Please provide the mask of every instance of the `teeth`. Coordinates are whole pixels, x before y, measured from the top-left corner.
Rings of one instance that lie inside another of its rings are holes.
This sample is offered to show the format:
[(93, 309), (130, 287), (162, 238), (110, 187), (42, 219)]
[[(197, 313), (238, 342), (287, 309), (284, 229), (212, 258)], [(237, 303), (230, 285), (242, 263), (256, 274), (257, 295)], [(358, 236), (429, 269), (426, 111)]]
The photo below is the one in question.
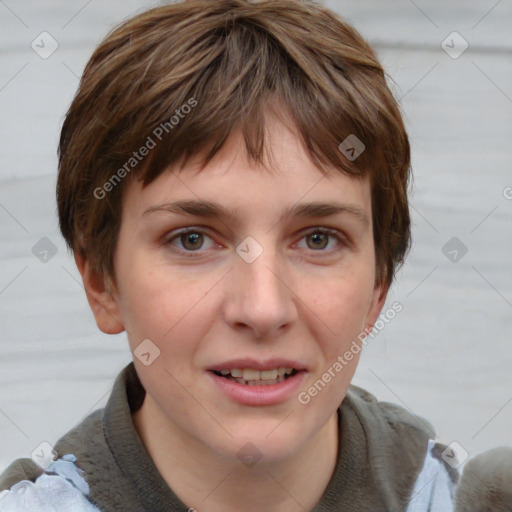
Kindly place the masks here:
[(235, 369), (223, 369), (219, 372), (224, 376), (229, 376), (229, 375), (238, 381), (276, 381), (274, 380), (282, 381), (285, 375), (289, 375), (293, 372), (293, 368), (289, 367), (280, 367), (271, 370), (259, 371), (259, 370), (247, 368), (243, 369), (233, 368)]
[(255, 380), (247, 381), (241, 378), (234, 379), (237, 383), (250, 386), (271, 385), (279, 383), (283, 381), (284, 377), (282, 378), (277, 378), (272, 380), (268, 380), (262, 381), (264, 380), (257, 381)]
[(257, 370), (249, 369), (244, 369), (243, 372), (242, 378), (245, 380), (261, 380), (261, 372)]
[(278, 374), (278, 370), (276, 369), (272, 369), (274, 370), (262, 371), (260, 373), (261, 380), (272, 380), (276, 379)]
[(278, 373), (278, 375), (282, 377), (286, 374), (291, 374), (293, 370), (292, 368), (285, 367), (281, 367), (277, 369)]

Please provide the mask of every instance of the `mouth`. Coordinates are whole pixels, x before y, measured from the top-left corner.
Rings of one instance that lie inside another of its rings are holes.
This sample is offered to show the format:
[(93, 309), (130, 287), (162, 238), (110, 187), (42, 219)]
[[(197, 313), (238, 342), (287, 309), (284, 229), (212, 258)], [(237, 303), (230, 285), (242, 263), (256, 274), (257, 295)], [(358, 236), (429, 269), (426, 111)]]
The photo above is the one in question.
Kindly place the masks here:
[(299, 370), (289, 367), (279, 367), (269, 370), (260, 370), (249, 368), (229, 368), (218, 370), (210, 370), (216, 375), (225, 379), (247, 386), (269, 386), (281, 383), (297, 374)]
[(256, 406), (274, 405), (288, 401), (295, 395), (307, 376), (308, 372), (307, 368), (300, 362), (276, 358), (263, 361), (248, 358), (234, 360), (222, 363), (209, 368), (207, 372), (211, 377), (213, 387), (228, 399), (243, 405)]

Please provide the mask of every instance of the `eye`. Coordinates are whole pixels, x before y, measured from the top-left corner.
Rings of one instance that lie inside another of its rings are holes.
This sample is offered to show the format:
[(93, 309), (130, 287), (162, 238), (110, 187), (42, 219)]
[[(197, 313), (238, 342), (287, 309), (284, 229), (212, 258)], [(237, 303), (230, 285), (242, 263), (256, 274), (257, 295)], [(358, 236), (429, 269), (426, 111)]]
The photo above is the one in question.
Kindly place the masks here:
[[(191, 228), (182, 230), (164, 242), (166, 245), (170, 246), (172, 250), (182, 253), (198, 252), (199, 249), (203, 248), (205, 237), (211, 240), (211, 238), (204, 231), (194, 228)], [(174, 242), (178, 242), (181, 246), (181, 248), (177, 248)]]
[[(343, 236), (336, 230), (324, 228), (315, 228), (315, 229), (305, 234), (302, 239), (306, 240), (306, 249), (311, 249), (315, 252), (335, 252), (340, 250), (347, 245)], [(329, 244), (329, 239), (335, 239), (337, 243), (337, 246), (330, 250), (324, 250)]]

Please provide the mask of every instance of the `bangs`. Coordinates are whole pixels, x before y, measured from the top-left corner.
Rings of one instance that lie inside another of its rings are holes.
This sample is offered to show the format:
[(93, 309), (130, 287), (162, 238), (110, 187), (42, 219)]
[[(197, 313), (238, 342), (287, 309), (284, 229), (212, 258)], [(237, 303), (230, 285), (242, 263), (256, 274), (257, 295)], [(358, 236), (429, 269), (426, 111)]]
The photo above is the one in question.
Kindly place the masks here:
[[(271, 108), (281, 118), (291, 119), (306, 150), (318, 167), (325, 169), (334, 167), (353, 174), (362, 174), (375, 167), (379, 158), (377, 141), (380, 135), (377, 120), (383, 108), (381, 98), (369, 98), (367, 91), (360, 91), (357, 84), (369, 71), (381, 73), (380, 67), (371, 64), (367, 55), (350, 48), (352, 58), (357, 57), (366, 65), (350, 63), (334, 53), (327, 59), (325, 52), (332, 46), (321, 48), (308, 31), (275, 22), (252, 19), (248, 13), (238, 11), (227, 21), (219, 14), (218, 25), (204, 32), (200, 19), (187, 20), (170, 31), (150, 29), (145, 25), (129, 33), (129, 41), (109, 63), (108, 78), (98, 81), (96, 112), (108, 112), (115, 115), (97, 122), (108, 127), (100, 154), (118, 156), (114, 161), (104, 162), (113, 172), (126, 163), (135, 148), (151, 146), (142, 164), (131, 172), (146, 185), (158, 177), (166, 168), (179, 162), (181, 169), (192, 155), (205, 154), (203, 166), (211, 160), (234, 131), (241, 130), (249, 158), (263, 165), (265, 150), (265, 113)], [(349, 161), (338, 146), (350, 135), (354, 135), (363, 142), (365, 150), (355, 161)], [(181, 30), (190, 30), (188, 44), (179, 46), (172, 36)], [(120, 97), (118, 92), (120, 79), (129, 82), (127, 93)], [(134, 46), (138, 48), (136, 55), (124, 56)], [(210, 13), (207, 23), (215, 25), (215, 16)], [(141, 77), (140, 62), (148, 62)], [(294, 38), (289, 37), (293, 28)], [(103, 106), (102, 101), (111, 103)]]

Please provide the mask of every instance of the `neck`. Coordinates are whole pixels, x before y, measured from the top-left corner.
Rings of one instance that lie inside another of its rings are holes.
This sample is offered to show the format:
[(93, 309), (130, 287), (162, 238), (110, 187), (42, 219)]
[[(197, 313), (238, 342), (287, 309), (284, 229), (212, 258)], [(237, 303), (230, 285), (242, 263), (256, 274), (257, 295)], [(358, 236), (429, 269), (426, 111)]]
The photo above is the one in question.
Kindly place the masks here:
[(143, 406), (132, 415), (135, 427), (155, 465), (165, 481), (182, 502), (198, 512), (233, 512), (241, 510), (248, 512), (271, 510), (275, 512), (295, 512), (299, 510), (309, 511), (318, 503), (327, 486), (336, 466), (338, 449), (338, 424), (336, 411), (321, 429), (296, 452), (287, 459), (274, 463), (259, 463), (249, 468), (243, 467), (238, 460), (225, 458), (167, 422), (155, 422), (150, 419), (156, 416), (147, 412), (152, 407), (147, 394)]

